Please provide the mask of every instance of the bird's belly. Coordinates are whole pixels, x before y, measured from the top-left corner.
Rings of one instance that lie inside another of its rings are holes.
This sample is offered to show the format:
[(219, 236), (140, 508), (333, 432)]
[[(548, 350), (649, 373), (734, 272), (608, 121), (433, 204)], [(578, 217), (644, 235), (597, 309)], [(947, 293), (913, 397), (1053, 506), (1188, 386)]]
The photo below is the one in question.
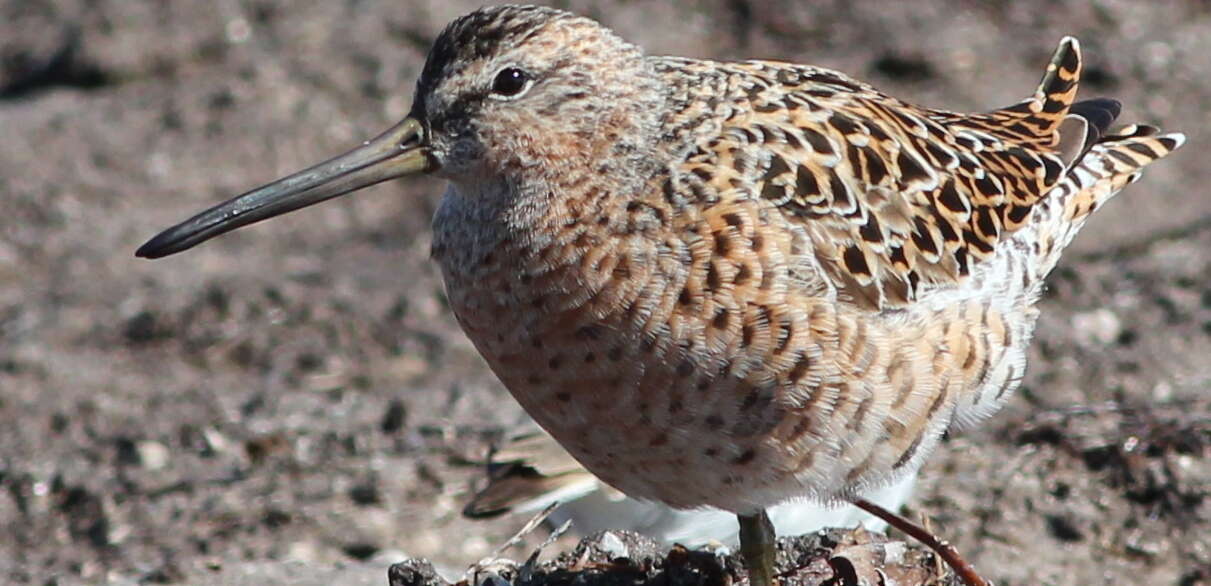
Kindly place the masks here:
[(660, 501), (677, 507), (728, 506), (720, 497), (743, 487), (757, 466), (757, 454), (766, 452), (768, 435), (788, 416), (786, 410), (773, 402), (773, 389), (751, 391), (754, 398), (741, 410), (734, 398), (741, 380), (726, 385), (690, 367), (676, 368), (687, 359), (672, 348), (658, 348), (652, 341), (609, 322), (550, 328), (521, 319), (496, 317), (489, 327), (459, 310), (466, 331), (498, 377), (528, 413), (593, 474), (632, 497)]
[[(668, 287), (637, 287), (633, 295), (598, 290), (595, 295), (572, 297), (549, 284), (532, 288), (509, 276), (481, 273), (472, 278), (446, 273), (450, 303), (461, 325), (496, 374), (528, 413), (592, 473), (630, 496), (658, 501), (680, 508), (711, 506), (734, 511), (750, 511), (803, 495), (829, 501), (910, 472), (943, 430), (954, 400), (941, 391), (938, 380), (919, 374), (907, 377), (903, 371), (929, 368), (928, 339), (897, 345), (873, 335), (873, 329), (839, 313), (834, 302), (787, 292), (770, 302), (721, 303), (708, 307), (666, 298)], [(593, 301), (612, 296), (626, 301), (607, 311), (595, 306)], [(903, 413), (920, 413), (916, 420)]]

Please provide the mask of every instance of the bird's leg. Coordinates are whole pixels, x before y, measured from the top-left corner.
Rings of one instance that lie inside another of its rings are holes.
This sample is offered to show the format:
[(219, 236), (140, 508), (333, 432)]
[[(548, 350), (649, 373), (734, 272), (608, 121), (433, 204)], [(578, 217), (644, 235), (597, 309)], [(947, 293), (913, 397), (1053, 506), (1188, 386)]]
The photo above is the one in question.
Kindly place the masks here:
[[(983, 579), (973, 567), (948, 543), (940, 540), (927, 530), (907, 519), (874, 503), (864, 499), (855, 499), (852, 504), (879, 518), (930, 548), (944, 560), (966, 586), (988, 586), (991, 584)], [(742, 549), (743, 547), (743, 532), (742, 534)]]
[(738, 514), (739, 527), (740, 549), (749, 573), (749, 586), (773, 586), (774, 565), (776, 552), (776, 535), (772, 524), (765, 510), (761, 509), (753, 515)]

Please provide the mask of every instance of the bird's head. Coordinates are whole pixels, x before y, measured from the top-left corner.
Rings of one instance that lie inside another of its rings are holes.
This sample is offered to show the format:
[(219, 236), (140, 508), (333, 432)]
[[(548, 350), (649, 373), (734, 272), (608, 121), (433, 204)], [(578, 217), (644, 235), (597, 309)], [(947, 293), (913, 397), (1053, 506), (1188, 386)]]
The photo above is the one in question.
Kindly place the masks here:
[(508, 190), (463, 189), (469, 193), (515, 193), (583, 181), (579, 174), (600, 174), (625, 179), (640, 174), (656, 137), (661, 89), (641, 50), (594, 21), (554, 9), (526, 6), (498, 6), (475, 11), (449, 24), (435, 41), (416, 87), (410, 115), (389, 130), (349, 152), (246, 193), (202, 213), (156, 236), (137, 251), (137, 256), (157, 258), (182, 251), (223, 233), (393, 178), (422, 173), (443, 177), (461, 187), (495, 183), (513, 187)]

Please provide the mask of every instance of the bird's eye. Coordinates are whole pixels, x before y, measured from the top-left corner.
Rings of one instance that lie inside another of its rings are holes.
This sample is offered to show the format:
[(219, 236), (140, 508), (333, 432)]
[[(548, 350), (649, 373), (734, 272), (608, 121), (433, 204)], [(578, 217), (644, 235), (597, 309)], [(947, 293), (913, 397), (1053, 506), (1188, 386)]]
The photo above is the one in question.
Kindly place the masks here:
[(495, 96), (506, 98), (517, 97), (528, 89), (532, 82), (532, 80), (526, 72), (518, 68), (510, 67), (502, 70), (498, 73), (493, 83), (492, 92)]

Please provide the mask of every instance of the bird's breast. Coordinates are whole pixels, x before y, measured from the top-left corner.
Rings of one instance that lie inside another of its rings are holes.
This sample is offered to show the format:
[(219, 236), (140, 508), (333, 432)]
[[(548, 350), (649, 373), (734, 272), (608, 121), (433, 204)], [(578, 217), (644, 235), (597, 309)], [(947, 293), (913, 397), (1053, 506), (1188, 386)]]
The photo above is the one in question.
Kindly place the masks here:
[[(795, 403), (803, 403), (806, 390), (829, 378), (834, 364), (813, 332), (832, 330), (833, 310), (822, 299), (788, 298), (786, 254), (757, 255), (750, 240), (727, 222), (703, 220), (690, 228), (644, 230), (642, 220), (655, 212), (634, 204), (619, 206), (624, 215), (609, 223), (597, 219), (614, 217), (608, 209), (573, 220), (565, 212), (559, 220), (529, 222), (523, 231), (501, 221), (486, 229), (472, 226), (483, 218), (455, 207), (439, 212), (433, 254), (442, 267), (450, 304), (463, 329), (500, 379), (526, 410), (592, 472), (630, 495), (688, 507), (719, 503), (720, 481), (739, 482), (749, 468), (773, 475), (773, 462), (780, 460), (775, 435), (806, 442), (814, 428), (787, 417)], [(681, 480), (728, 464), (734, 470), (722, 476), (712, 472), (691, 487)], [(774, 254), (784, 244), (773, 235), (757, 248)], [(480, 239), (495, 230), (497, 234), (488, 243)], [(716, 223), (723, 232), (716, 236), (710, 233)]]

